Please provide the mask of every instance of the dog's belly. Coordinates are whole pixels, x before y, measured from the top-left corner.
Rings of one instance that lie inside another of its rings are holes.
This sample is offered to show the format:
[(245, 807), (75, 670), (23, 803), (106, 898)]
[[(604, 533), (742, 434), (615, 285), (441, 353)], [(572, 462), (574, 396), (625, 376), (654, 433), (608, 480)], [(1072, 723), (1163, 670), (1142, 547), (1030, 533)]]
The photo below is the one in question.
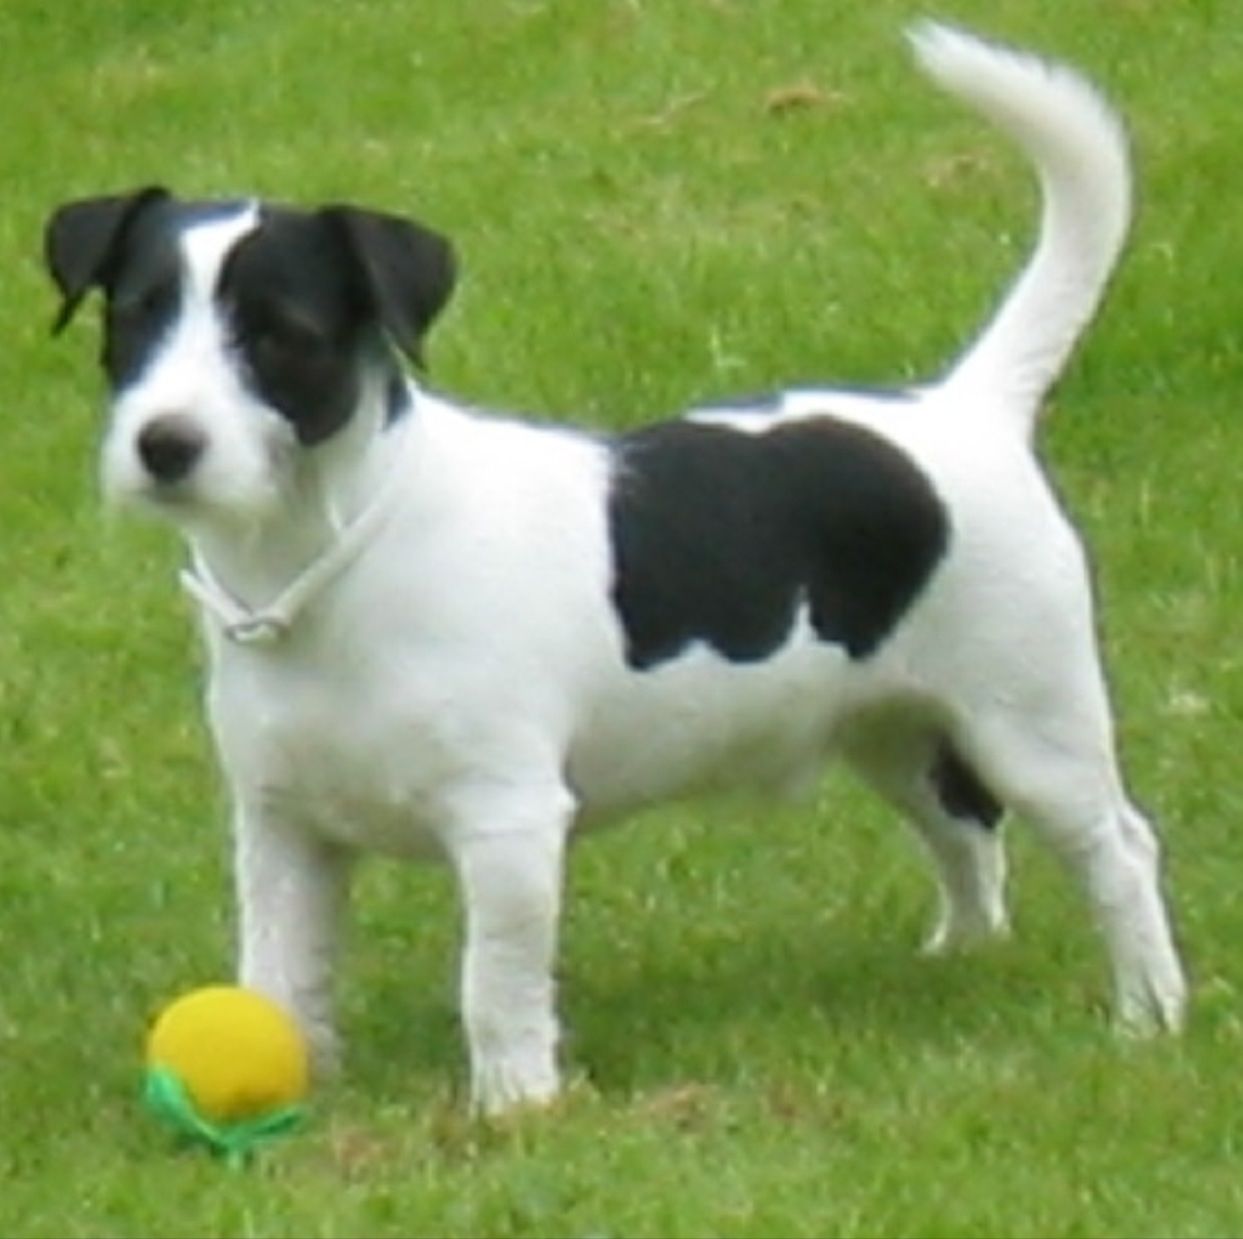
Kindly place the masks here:
[(695, 648), (671, 663), (652, 670), (626, 673), (599, 696), (576, 734), (569, 753), (568, 777), (588, 823), (675, 796), (746, 788), (795, 793), (803, 790), (821, 774), (839, 729), (865, 699), (867, 677), (859, 675), (841, 649), (799, 632), (780, 653), (756, 663), (731, 663), (705, 647)]
[(446, 657), (397, 669), (388, 663), (384, 678), (312, 675), (305, 666), (288, 673), (221, 679), (211, 710), (224, 763), (234, 784), (266, 814), (347, 846), (409, 857), (437, 856), (455, 817), (452, 807), (472, 785), (520, 785), (534, 773), (532, 730), (564, 739), (551, 747), (539, 744), (548, 777), (566, 781), (587, 826), (666, 799), (736, 789), (791, 793), (806, 789), (821, 773), (844, 723), (883, 692), (884, 656), (858, 663), (839, 646), (818, 639), (802, 616), (784, 647), (767, 657), (749, 662), (731, 661), (702, 643), (651, 669), (637, 670), (614, 658), (602, 673), (563, 685), (568, 697), (510, 675), (494, 683), (509, 665), (503, 660), (472, 683), (464, 668)]

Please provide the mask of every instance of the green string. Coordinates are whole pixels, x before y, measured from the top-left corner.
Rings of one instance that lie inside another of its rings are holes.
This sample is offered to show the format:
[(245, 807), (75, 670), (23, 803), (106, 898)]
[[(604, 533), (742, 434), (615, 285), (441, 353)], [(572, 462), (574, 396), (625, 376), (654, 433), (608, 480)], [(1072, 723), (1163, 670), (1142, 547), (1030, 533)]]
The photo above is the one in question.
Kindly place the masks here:
[(251, 1118), (224, 1122), (212, 1122), (199, 1113), (189, 1092), (179, 1077), (167, 1067), (153, 1065), (146, 1073), (143, 1094), (143, 1101), (159, 1118), (181, 1134), (196, 1142), (205, 1144), (234, 1167), (244, 1165), (259, 1146), (297, 1126), (305, 1116), (305, 1108), (294, 1103)]

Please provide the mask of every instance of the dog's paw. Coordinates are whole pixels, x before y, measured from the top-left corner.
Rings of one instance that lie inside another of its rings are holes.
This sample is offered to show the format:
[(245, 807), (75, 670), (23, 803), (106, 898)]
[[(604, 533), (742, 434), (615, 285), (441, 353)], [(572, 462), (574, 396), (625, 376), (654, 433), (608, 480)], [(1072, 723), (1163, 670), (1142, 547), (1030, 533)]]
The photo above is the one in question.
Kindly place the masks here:
[(921, 946), (921, 954), (926, 957), (945, 957), (981, 948), (992, 942), (1003, 941), (1011, 937), (1011, 927), (1008, 918), (1003, 914), (984, 917), (941, 917)]
[(472, 1072), (471, 1094), (473, 1110), (486, 1118), (493, 1119), (535, 1109), (547, 1109), (557, 1098), (561, 1089), (558, 1073), (550, 1055), (540, 1054), (489, 1055), (477, 1061)]
[(320, 1024), (315, 1024), (308, 1027), (304, 1025), (304, 1033), (308, 1046), (312, 1075), (319, 1080), (331, 1080), (340, 1074), (343, 1056), (341, 1040), (334, 1028)]
[(1176, 1034), (1182, 1031), (1186, 1015), (1187, 993), (1186, 984), (1180, 973), (1166, 976), (1144, 976), (1142, 984), (1132, 984), (1119, 987), (1116, 1000), (1115, 1026), (1120, 1034), (1128, 1038), (1145, 1039), (1164, 1034)]

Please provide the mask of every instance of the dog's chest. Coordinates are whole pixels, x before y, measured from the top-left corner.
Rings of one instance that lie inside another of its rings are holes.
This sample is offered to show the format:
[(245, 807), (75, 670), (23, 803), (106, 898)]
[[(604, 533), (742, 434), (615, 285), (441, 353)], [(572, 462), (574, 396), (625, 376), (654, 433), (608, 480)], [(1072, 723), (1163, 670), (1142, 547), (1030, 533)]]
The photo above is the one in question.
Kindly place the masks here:
[(209, 712), (221, 756), (239, 798), (263, 813), (342, 844), (404, 856), (434, 855), (440, 850), (436, 828), (444, 822), (443, 791), (453, 780), (446, 728), (438, 725), (434, 702), (420, 702), (417, 683), (405, 676), (401, 694), (380, 676), (332, 672), (309, 675), (296, 664), (265, 666), (242, 652), (233, 666), (228, 654), (215, 669), (209, 694)]

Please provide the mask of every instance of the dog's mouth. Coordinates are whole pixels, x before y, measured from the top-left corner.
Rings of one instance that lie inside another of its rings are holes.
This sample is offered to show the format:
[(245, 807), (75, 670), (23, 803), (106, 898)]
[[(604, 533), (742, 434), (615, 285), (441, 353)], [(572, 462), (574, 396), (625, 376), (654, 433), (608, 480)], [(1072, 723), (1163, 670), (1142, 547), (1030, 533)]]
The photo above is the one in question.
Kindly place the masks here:
[(184, 509), (194, 504), (197, 499), (197, 489), (191, 479), (167, 482), (156, 479), (148, 479), (134, 494), (135, 500), (158, 509)]
[(105, 474), (102, 487), (104, 502), (112, 507), (174, 519), (200, 504), (201, 500), (194, 482), (188, 479), (170, 483), (142, 476), (120, 480)]

